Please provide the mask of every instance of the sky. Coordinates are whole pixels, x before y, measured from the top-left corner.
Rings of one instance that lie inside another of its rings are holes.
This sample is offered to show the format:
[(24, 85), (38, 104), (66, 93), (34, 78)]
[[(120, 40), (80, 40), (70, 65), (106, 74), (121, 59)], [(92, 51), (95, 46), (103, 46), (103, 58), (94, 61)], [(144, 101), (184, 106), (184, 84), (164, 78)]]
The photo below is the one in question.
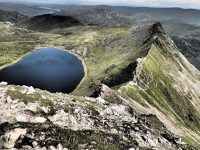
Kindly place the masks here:
[[(115, 5), (132, 6), (140, 6), (157, 7), (174, 7), (191, 8), (200, 8), (200, 0), (44, 0), (46, 1), (40, 0), (5, 0), (8, 1), (22, 1), (29, 2), (46, 3), (53, 3), (70, 4), (78, 4), (95, 5), (101, 5), (99, 4), (108, 5)], [(4, 0), (0, 0), (1, 1), (6, 1)]]

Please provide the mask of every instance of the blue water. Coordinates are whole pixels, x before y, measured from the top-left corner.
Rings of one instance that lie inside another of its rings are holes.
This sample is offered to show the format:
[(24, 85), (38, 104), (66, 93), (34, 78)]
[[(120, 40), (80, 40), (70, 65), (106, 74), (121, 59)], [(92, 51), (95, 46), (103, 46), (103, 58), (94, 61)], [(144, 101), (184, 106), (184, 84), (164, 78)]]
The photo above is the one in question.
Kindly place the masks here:
[(26, 56), (16, 63), (4, 69), (0, 70), (0, 81), (5, 81), (10, 84), (21, 85), (31, 86), (52, 92), (58, 92), (69, 93), (73, 91), (77, 86), (80, 82), (84, 76), (84, 68), (80, 59), (79, 59), (74, 55), (63, 50), (55, 48), (42, 48)]

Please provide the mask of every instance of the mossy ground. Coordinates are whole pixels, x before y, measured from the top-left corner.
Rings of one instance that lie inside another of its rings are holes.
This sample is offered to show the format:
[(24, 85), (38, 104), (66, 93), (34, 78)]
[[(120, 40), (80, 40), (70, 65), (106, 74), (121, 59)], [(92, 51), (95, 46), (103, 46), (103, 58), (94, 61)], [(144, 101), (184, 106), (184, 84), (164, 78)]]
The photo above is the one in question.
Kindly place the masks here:
[[(124, 139), (118, 135), (110, 134), (102, 132), (96, 132), (91, 130), (75, 131), (68, 129), (64, 129), (54, 125), (50, 123), (43, 124), (25, 123), (20, 122), (12, 124), (6, 123), (0, 125), (0, 135), (2, 135), (7, 131), (11, 130), (17, 127), (20, 128), (28, 128), (28, 135), (34, 132), (34, 136), (39, 137), (43, 133), (45, 133), (46, 139), (37, 141), (40, 146), (42, 147), (50, 145), (57, 147), (58, 144), (62, 144), (63, 147), (71, 149), (75, 149), (80, 150), (85, 149), (112, 150), (129, 149), (129, 148), (138, 146), (137, 142), (130, 142)], [(21, 148), (22, 145), (28, 145), (32, 146), (32, 141), (31, 136), (26, 136), (21, 139), (22, 140), (18, 139), (15, 146), (17, 148)]]
[(8, 90), (6, 94), (11, 97), (11, 99), (15, 100), (16, 99), (17, 99), (24, 102), (25, 104), (37, 102), (38, 103), (42, 106), (52, 106), (52, 101), (47, 98), (50, 97), (48, 94), (43, 91), (42, 93), (38, 93), (34, 92), (33, 94), (25, 94), (22, 92), (24, 89), (25, 88), (21, 87), (18, 86), (10, 90)]

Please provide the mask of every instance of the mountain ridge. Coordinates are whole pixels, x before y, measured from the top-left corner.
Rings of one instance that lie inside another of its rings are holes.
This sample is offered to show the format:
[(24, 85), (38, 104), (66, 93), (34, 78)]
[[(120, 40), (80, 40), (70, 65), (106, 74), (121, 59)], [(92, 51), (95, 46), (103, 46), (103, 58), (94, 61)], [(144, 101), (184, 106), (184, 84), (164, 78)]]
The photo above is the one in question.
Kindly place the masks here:
[[(139, 59), (138, 69), (134, 78), (128, 85), (124, 87), (125, 89), (130, 88), (128, 92), (123, 91), (122, 94), (127, 93), (129, 97), (135, 99), (130, 92), (136, 90), (135, 92), (139, 91), (140, 99), (140, 103), (143, 103), (144, 106), (147, 99), (147, 105), (152, 105), (162, 110), (163, 108), (168, 109), (163, 112), (169, 115), (170, 109), (174, 109), (172, 112), (180, 119), (182, 123), (189, 125), (193, 131), (193, 126), (198, 126), (198, 120), (199, 116), (195, 114), (199, 114), (198, 104), (199, 102), (199, 94), (197, 86), (194, 81), (199, 82), (199, 71), (189, 63), (177, 49), (174, 43), (165, 34), (162, 34), (151, 43), (151, 46), (147, 56), (142, 59)], [(194, 89), (196, 89), (195, 92), (187, 88), (187, 94), (185, 93), (185, 89), (179, 87), (186, 87), (190, 85)], [(190, 96), (190, 99), (188, 96), (189, 92), (192, 95), (194, 94), (195, 96)], [(192, 77), (188, 77), (188, 74), (193, 74)], [(189, 65), (189, 68), (182, 67)], [(178, 72), (181, 75), (174, 75)], [(196, 132), (192, 133), (197, 137)], [(193, 101), (191, 106), (189, 101)], [(169, 83), (173, 85), (171, 86), (168, 87)], [(178, 66), (181, 65), (181, 70)], [(191, 125), (195, 122), (196, 125)], [(173, 90), (177, 90), (177, 94), (175, 91)], [(166, 94), (165, 91), (169, 91)], [(157, 91), (152, 91), (154, 89)], [(185, 72), (182, 74), (181, 72)], [(159, 90), (163, 88), (163, 90)], [(169, 101), (171, 98), (171, 102)], [(182, 107), (181, 109), (178, 107)], [(186, 75), (186, 77), (183, 76)]]
[[(0, 57), (2, 61), (8, 54), (10, 58), (0, 64), (8, 65), (17, 59), (40, 46), (62, 47), (80, 56), (83, 60), (87, 68), (87, 75), (84, 80), (76, 90), (72, 94), (52, 93), (31, 87), (10, 85), (3, 83), (0, 84), (0, 102), (2, 109), (0, 113), (0, 138), (4, 139), (0, 145), (5, 148), (32, 149), (64, 148), (85, 149), (128, 149), (132, 148), (139, 149), (199, 149), (200, 136), (198, 132), (200, 128), (199, 119), (200, 119), (199, 100), (199, 90), (200, 74), (198, 70), (190, 64), (178, 50), (176, 46), (163, 29), (161, 24), (158, 22), (129, 26), (110, 27), (88, 26), (77, 26), (61, 29), (54, 29), (47, 33), (30, 31), (13, 27), (9, 27), (6, 32), (9, 32), (1, 40), (4, 47), (0, 47), (4, 53)], [(131, 77), (116, 85), (110, 87), (102, 83), (103, 80), (112, 81), (113, 77), (123, 78), (124, 70), (129, 72)], [(17, 50), (24, 53), (16, 53), (16, 44), (22, 47), (24, 37), (29, 37), (29, 41), (34, 41), (27, 51), (23, 51), (20, 47)], [(6, 49), (6, 44), (14, 42), (9, 33), (13, 33), (15, 30), (19, 35), (13, 40), (20, 40), (20, 43), (11, 45), (9, 49)], [(90, 97), (96, 85), (99, 88), (94, 97)], [(137, 66), (128, 67), (136, 61)], [(11, 137), (13, 134), (17, 135), (17, 139)], [(0, 30), (6, 30), (2, 26)], [(15, 51), (9, 51), (12, 47)], [(62, 34), (71, 32), (71, 34)]]

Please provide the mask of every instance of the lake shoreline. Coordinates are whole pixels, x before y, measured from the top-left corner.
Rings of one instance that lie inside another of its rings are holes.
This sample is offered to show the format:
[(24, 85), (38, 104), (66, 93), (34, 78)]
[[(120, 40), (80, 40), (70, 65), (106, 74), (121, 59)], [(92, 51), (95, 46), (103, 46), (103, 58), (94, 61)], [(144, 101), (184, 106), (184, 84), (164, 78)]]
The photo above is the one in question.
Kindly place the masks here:
[[(73, 91), (69, 93), (63, 93), (65, 94), (70, 94), (74, 92), (83, 82), (87, 76), (87, 68), (86, 64), (84, 60), (81, 56), (77, 54), (72, 52), (73, 51), (67, 50), (63, 47), (48, 47), (44, 46), (46, 47), (37, 47), (35, 48), (31, 51), (21, 56), (17, 59), (15, 60), (11, 63), (4, 65), (0, 67), (0, 70), (4, 70), (3, 69), (8, 67), (16, 63), (17, 63), (22, 59), (32, 53), (38, 50), (38, 49), (47, 48), (53, 48), (61, 50), (69, 53), (76, 57), (79, 61), (80, 59), (83, 69), (84, 76), (83, 77), (79, 83)], [(38, 87), (33, 87), (36, 88)], [(59, 92), (55, 92), (58, 93), (59, 93)], [(64, 92), (61, 92), (62, 93)]]

